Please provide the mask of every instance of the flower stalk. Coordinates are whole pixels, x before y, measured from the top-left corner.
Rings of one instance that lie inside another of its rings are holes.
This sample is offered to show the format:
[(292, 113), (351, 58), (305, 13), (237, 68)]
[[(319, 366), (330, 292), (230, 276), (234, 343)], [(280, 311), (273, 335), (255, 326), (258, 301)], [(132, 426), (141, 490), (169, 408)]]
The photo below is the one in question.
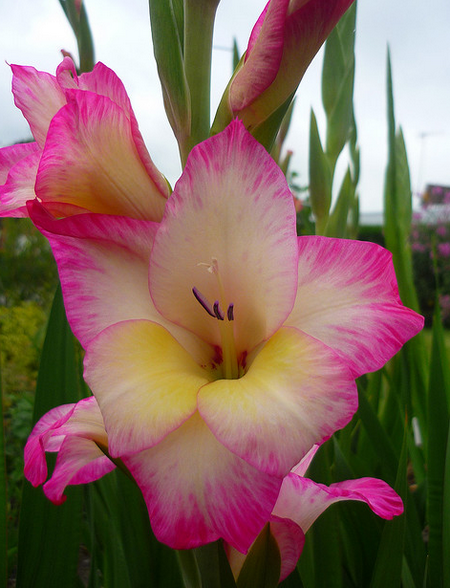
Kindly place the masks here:
[(186, 162), (189, 153), (193, 146), (208, 138), (210, 127), (210, 92), (212, 43), (215, 15), (219, 0), (209, 0), (202, 2), (195, 0), (185, 0), (184, 5), (184, 57), (185, 73), (190, 94), (191, 114), (191, 134), (180, 148), (183, 168)]

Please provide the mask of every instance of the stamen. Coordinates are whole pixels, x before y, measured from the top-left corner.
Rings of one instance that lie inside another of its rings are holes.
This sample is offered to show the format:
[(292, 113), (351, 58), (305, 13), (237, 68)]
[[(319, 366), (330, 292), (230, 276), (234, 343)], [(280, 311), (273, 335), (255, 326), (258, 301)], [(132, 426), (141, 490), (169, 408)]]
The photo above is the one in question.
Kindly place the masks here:
[(208, 302), (199, 291), (196, 287), (192, 287), (192, 291), (196, 299), (200, 304), (206, 311), (208, 314), (214, 318), (218, 318), (215, 312), (211, 308)]
[(224, 315), (220, 308), (219, 303), (219, 301), (215, 301), (214, 305), (213, 306), (214, 313), (215, 315), (218, 319), (223, 321), (224, 319)]
[[(240, 377), (240, 370), (234, 336), (234, 303), (227, 304), (227, 298), (225, 292), (224, 285), (221, 278), (218, 261), (216, 258), (212, 258), (210, 263), (199, 263), (198, 265), (206, 267), (207, 271), (215, 276), (217, 283), (219, 296), (212, 306), (206, 298), (194, 286), (193, 291), (194, 295), (197, 300), (210, 316), (219, 320), (218, 326), (220, 331), (221, 345), (221, 376), (226, 379), (236, 379)], [(223, 311), (222, 308), (227, 308), (226, 315)]]

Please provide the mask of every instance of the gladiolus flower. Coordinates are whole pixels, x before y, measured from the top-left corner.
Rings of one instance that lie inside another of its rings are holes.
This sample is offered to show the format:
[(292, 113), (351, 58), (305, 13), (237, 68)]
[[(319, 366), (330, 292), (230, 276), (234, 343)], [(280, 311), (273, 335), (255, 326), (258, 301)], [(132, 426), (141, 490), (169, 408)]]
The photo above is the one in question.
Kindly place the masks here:
[(63, 217), (87, 211), (108, 214), (118, 214), (157, 221), (161, 219), (170, 189), (165, 179), (155, 167), (146, 149), (125, 89), (115, 73), (99, 62), (92, 72), (78, 76), (72, 60), (67, 56), (57, 68), (56, 77), (29, 67), (12, 65), (14, 101), (28, 121), (35, 142), (14, 145), (0, 149), (0, 210), (0, 216), (27, 216), (26, 202), (37, 198), (53, 216)]
[(352, 4), (354, 0), (270, 0), (252, 30), (245, 56), (224, 94), (213, 129), (220, 128), (237, 116), (243, 121), (247, 129), (251, 131), (278, 109), (295, 91), (311, 61), (343, 14)]
[(348, 422), (357, 408), (356, 376), (381, 367), (423, 324), (423, 318), (401, 305), (390, 254), (375, 244), (314, 237), (297, 237), (294, 202), (284, 176), (263, 147), (251, 137), (240, 121), (234, 121), (221, 133), (195, 146), (168, 202), (161, 223), (123, 217), (86, 214), (55, 220), (36, 201), (28, 205), (33, 222), (49, 238), (58, 266), (69, 323), (85, 349), (85, 377), (97, 401), (108, 436), (107, 455), (123, 461), (143, 492), (156, 538), (174, 548), (190, 548), (222, 538), (239, 551), (246, 551), (271, 515), (284, 479), (315, 443), (320, 443)]
[[(308, 468), (320, 445), (315, 445), (292, 471), (284, 478), (278, 498), (270, 518), (270, 530), (277, 542), (281, 558), (280, 583), (294, 570), (303, 549), (305, 534), (317, 518), (331, 505), (337, 502), (351, 500), (365, 502), (377, 516), (389, 520), (403, 513), (403, 504), (401, 499), (393, 489), (383, 481), (375, 478), (363, 478), (343, 481), (326, 486), (315, 482), (305, 477)], [(247, 556), (228, 545), (224, 545), (234, 575), (237, 579)]]

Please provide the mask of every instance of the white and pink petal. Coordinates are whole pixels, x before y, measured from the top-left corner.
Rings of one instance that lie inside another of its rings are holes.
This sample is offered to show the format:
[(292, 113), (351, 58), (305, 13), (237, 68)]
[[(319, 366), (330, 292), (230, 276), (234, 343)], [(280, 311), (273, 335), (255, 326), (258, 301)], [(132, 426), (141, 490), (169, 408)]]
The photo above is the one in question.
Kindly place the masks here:
[(290, 328), (282, 328), (268, 340), (249, 362), (247, 372), (239, 379), (221, 379), (204, 386), (199, 393), (198, 405), (200, 414), (218, 440), (234, 453), (258, 469), (274, 475), (284, 476), (301, 460), (314, 443), (319, 443), (349, 422), (357, 407), (357, 393), (353, 376), (337, 355), (329, 347), (297, 330)]
[(65, 203), (98, 213), (125, 215), (134, 218), (159, 221), (162, 216), (168, 192), (162, 193), (148, 173), (138, 153), (131, 123), (125, 111), (108, 98), (89, 92), (72, 91), (72, 99), (54, 116), (50, 125), (36, 180), (36, 193), (50, 211), (53, 204)]
[(332, 504), (340, 501), (353, 500), (367, 503), (375, 514), (385, 519), (390, 519), (403, 513), (403, 501), (392, 488), (382, 480), (371, 478), (364, 478), (336, 483), (328, 487), (322, 484), (316, 483), (309, 479), (290, 473), (284, 480), (278, 499), (272, 513), (281, 518), (287, 518), (292, 520), (301, 527), (305, 534), (315, 520)]
[(93, 70), (77, 76), (73, 61), (69, 58), (65, 58), (62, 63), (58, 66), (56, 76), (58, 82), (65, 92), (67, 101), (73, 100), (74, 94), (73, 90), (88, 91), (111, 99), (117, 106), (123, 110), (130, 122), (132, 135), (140, 158), (149, 175), (162, 195), (167, 198), (170, 193), (170, 189), (164, 177), (158, 170), (151, 159), (139, 130), (137, 121), (124, 85), (115, 72), (100, 62), (95, 65)]
[(352, 370), (355, 376), (381, 368), (401, 347), (404, 343), (420, 331), (423, 326), (423, 317), (403, 305), (400, 299), (391, 254), (386, 250), (372, 243), (310, 236), (298, 238), (299, 254), (298, 277), (298, 290), (294, 307), (285, 324), (301, 329), (334, 349)]
[[(4, 175), (2, 171), (7, 173), (4, 184), (0, 186), (0, 215), (4, 217), (24, 217), (28, 215), (26, 203), (36, 198), (34, 189), (41, 153), (36, 143), (30, 143), (17, 145), (0, 150), (0, 174)], [(17, 160), (7, 169), (9, 162), (14, 161), (15, 157)]]
[(28, 122), (32, 133), (40, 148), (44, 147), (48, 129), (51, 121), (54, 116), (58, 111), (66, 102), (65, 96), (56, 79), (56, 77), (45, 72), (41, 72), (32, 67), (27, 67), (16, 65), (11, 65), (13, 76), (12, 89), (16, 106), (20, 109)]
[(13, 166), (26, 157), (37, 151), (41, 151), (36, 142), (28, 142), (26, 143), (19, 143), (5, 147), (0, 149), (0, 185), (5, 183), (10, 170)]
[(98, 448), (97, 444), (107, 447), (107, 438), (102, 416), (97, 403), (94, 397), (90, 397), (73, 404), (67, 404), (56, 407), (41, 417), (34, 427), (28, 439), (24, 450), (25, 474), (26, 478), (35, 486), (42, 484), (47, 476), (47, 466), (44, 452), (59, 452), (68, 438), (75, 438), (76, 442), (82, 439), (88, 440), (92, 446)]
[(186, 167), (167, 204), (166, 211), (155, 241), (150, 264), (150, 291), (156, 306), (166, 318), (194, 332), (212, 344), (221, 345), (218, 320), (208, 315), (193, 295), (193, 287), (212, 305), (217, 301), (225, 315), (230, 304), (234, 305), (234, 332), (238, 354), (249, 350), (272, 334), (287, 317), (293, 305), (297, 284), (297, 250), (295, 228), (295, 211), (291, 194), (283, 174), (262, 146), (246, 131), (241, 122), (235, 120), (221, 133), (196, 146), (190, 154)]
[(187, 549), (196, 547), (222, 538), (238, 550), (246, 552), (267, 521), (279, 491), (281, 479), (260, 472), (230, 452), (215, 439), (199, 416), (195, 414), (192, 418), (154, 447), (134, 456), (123, 458), (124, 462), (137, 482), (145, 498), (153, 531), (160, 541), (176, 549)]
[(59, 450), (55, 467), (51, 477), (43, 486), (45, 496), (55, 504), (62, 504), (66, 499), (64, 492), (65, 488), (69, 485), (83, 484), (92, 482), (100, 478), (115, 469), (116, 465), (102, 452), (96, 443), (89, 439), (75, 436), (67, 436), (64, 440)]
[(192, 357), (172, 336), (167, 330), (153, 321), (123, 321), (102, 331), (89, 345), (86, 352), (84, 376), (99, 404), (108, 434), (109, 454), (115, 458), (139, 452), (157, 444), (167, 435), (179, 427), (197, 411), (197, 391), (210, 380), (211, 375), (197, 364)]

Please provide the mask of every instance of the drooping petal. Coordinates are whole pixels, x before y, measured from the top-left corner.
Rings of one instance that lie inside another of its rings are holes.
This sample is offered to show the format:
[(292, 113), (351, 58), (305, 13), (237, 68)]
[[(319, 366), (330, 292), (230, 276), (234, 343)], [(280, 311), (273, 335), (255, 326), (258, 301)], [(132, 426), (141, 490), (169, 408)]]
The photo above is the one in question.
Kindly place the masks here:
[(163, 437), (177, 428), (196, 411), (198, 389), (208, 382), (208, 373), (197, 364), (186, 350), (161, 326), (149, 321), (128, 321), (113, 325), (103, 331), (88, 346), (85, 358), (85, 378), (98, 401), (108, 433), (109, 451), (113, 458), (139, 452), (160, 442)]
[[(43, 483), (47, 476), (47, 465), (45, 457), (45, 453), (48, 443), (52, 436), (61, 424), (67, 421), (73, 413), (76, 404), (69, 404), (56, 407), (41, 417), (34, 427), (28, 439), (24, 449), (24, 472), (25, 476), (35, 487)], [(64, 437), (55, 435), (56, 443), (55, 451), (59, 449)]]
[(64, 203), (98, 213), (117, 214), (150, 220), (161, 220), (168, 192), (162, 194), (149, 175), (139, 156), (133, 136), (131, 124), (124, 111), (108, 98), (91, 93), (74, 91), (71, 101), (54, 116), (50, 126), (36, 181), (36, 193), (50, 211), (56, 202), (59, 211)]
[(15, 65), (11, 65), (13, 76), (12, 89), (16, 106), (20, 109), (28, 122), (33, 135), (40, 148), (44, 148), (48, 128), (53, 117), (66, 102), (65, 96), (56, 79), (56, 77), (45, 72), (41, 72), (32, 67), (26, 67)]
[(282, 476), (288, 473), (300, 460), (311, 447), (347, 424), (357, 408), (356, 386), (352, 374), (332, 350), (318, 341), (294, 329), (281, 328), (259, 351), (244, 376), (234, 380), (217, 380), (202, 388), (199, 393), (199, 412), (218, 440), (243, 459), (257, 468), (272, 474)]
[(245, 462), (231, 453), (216, 441), (197, 413), (181, 427), (169, 435), (160, 443), (153, 448), (123, 460), (140, 487), (146, 501), (153, 531), (160, 541), (176, 549), (188, 549), (222, 538), (239, 550), (245, 552), (254, 540), (268, 519), (280, 487), (281, 480), (256, 470)]
[(97, 443), (106, 447), (108, 442), (102, 416), (97, 403), (94, 397), (89, 397), (75, 404), (69, 404), (56, 407), (41, 417), (34, 427), (27, 441), (24, 451), (25, 466), (24, 471), (26, 478), (35, 486), (42, 484), (47, 476), (47, 466), (45, 458), (45, 452), (59, 452), (66, 438), (87, 439), (95, 448)]
[(366, 502), (376, 515), (389, 520), (403, 512), (403, 505), (401, 499), (392, 488), (383, 481), (375, 478), (364, 478), (337, 483), (327, 486), (316, 483), (309, 479), (290, 473), (284, 480), (278, 499), (272, 513), (278, 517), (291, 519), (300, 526), (305, 534), (319, 515), (326, 510), (333, 503), (345, 500), (354, 500)]
[(280, 552), (281, 561), (280, 578), (280, 582), (284, 580), (295, 568), (302, 552), (305, 540), (305, 536), (303, 531), (297, 524), (290, 520), (286, 519), (280, 519), (272, 514), (270, 525), (270, 529), (278, 545)]
[(28, 216), (26, 202), (36, 197), (34, 190), (35, 180), (41, 154), (36, 142), (31, 143), (20, 144), (4, 148), (0, 150), (0, 181), (4, 178), (4, 184), (0, 186), (0, 216), (7, 217), (21, 217)]
[(194, 287), (212, 304), (218, 300), (225, 314), (229, 304), (234, 304), (234, 333), (238, 353), (250, 349), (275, 331), (287, 316), (292, 306), (296, 288), (297, 247), (295, 245), (295, 212), (291, 194), (283, 175), (263, 147), (252, 138), (239, 121), (234, 121), (221, 133), (196, 146), (191, 152), (186, 167), (167, 204), (165, 215), (155, 240), (150, 263), (150, 292), (157, 308), (166, 318), (191, 330), (212, 344), (220, 344), (218, 321), (208, 315), (191, 293)]
[(89, 483), (98, 479), (115, 469), (115, 465), (99, 448), (92, 440), (79, 437), (71, 437), (67, 436), (64, 440), (58, 453), (57, 461), (52, 476), (43, 486), (44, 494), (55, 504), (61, 504), (66, 500), (66, 496), (63, 494), (66, 486)]
[(232, 112), (239, 112), (254, 100), (271, 84), (277, 75), (283, 53), (284, 39), (284, 28), (289, 0), (272, 0), (268, 4), (256, 23), (251, 34), (244, 64), (230, 84), (229, 101)]
[(299, 238), (298, 292), (294, 307), (285, 324), (294, 326), (315, 337), (334, 349), (353, 371), (355, 376), (381, 368), (400, 348), (405, 342), (420, 331), (423, 326), (423, 317), (401, 304), (391, 254), (386, 250), (372, 243), (311, 236)]

